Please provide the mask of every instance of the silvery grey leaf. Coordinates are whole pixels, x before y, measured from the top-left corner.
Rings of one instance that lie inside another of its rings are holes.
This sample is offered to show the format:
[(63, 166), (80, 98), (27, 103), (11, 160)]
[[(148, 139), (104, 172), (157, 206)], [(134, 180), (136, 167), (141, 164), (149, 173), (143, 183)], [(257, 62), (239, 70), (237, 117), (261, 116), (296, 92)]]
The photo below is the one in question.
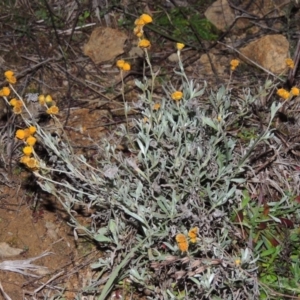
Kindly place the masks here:
[(151, 140), (149, 145), (154, 148), (157, 148), (157, 142), (155, 140)]
[(105, 169), (104, 174), (104, 176), (110, 179), (113, 179), (117, 173), (118, 171), (118, 167), (114, 166), (113, 167), (109, 167)]
[(49, 252), (45, 252), (39, 256), (23, 260), (8, 261), (4, 261), (0, 263), (0, 269), (18, 273), (25, 275), (34, 277), (38, 277), (39, 276), (28, 272), (29, 271), (34, 272), (38, 272), (41, 270), (47, 270), (47, 268), (45, 267), (32, 264), (30, 263), (33, 261), (48, 255), (52, 253)]
[(27, 93), (25, 96), (26, 100), (29, 102), (37, 102), (38, 100), (38, 98), (39, 94), (37, 93)]
[(138, 167), (135, 160), (133, 159), (126, 159), (127, 164), (133, 168), (134, 169), (138, 169)]
[(161, 191), (161, 188), (159, 184), (155, 181), (156, 182), (153, 182), (152, 186), (151, 186), (154, 192), (159, 193), (160, 195)]
[(219, 218), (224, 216), (225, 214), (226, 216), (226, 213), (218, 209), (215, 209), (215, 210), (212, 214), (214, 218)]

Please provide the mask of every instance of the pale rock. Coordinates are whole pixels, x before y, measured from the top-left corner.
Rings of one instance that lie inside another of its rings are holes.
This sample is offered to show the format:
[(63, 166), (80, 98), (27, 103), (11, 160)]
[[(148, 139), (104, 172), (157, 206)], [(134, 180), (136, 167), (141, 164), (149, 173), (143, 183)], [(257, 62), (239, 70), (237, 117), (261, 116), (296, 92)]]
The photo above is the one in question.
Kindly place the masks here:
[(10, 246), (5, 242), (1, 242), (0, 245), (0, 257), (3, 257), (1, 258), (16, 256), (20, 254), (24, 251), (24, 249), (14, 248)]
[(84, 46), (83, 51), (85, 55), (90, 57), (96, 64), (105, 62), (114, 59), (121, 54), (124, 53), (124, 49), (125, 43), (127, 39), (127, 35), (119, 30), (107, 27), (105, 28), (99, 27), (94, 29), (92, 33), (88, 42)]
[(277, 34), (275, 35), (267, 35), (249, 43), (248, 45), (240, 49), (240, 51), (242, 54), (241, 59), (246, 60), (247, 63), (251, 63), (252, 60), (259, 65), (275, 74), (280, 74), (286, 70), (286, 65), (285, 60), (289, 55), (289, 43), (287, 39), (282, 35)]
[(214, 73), (212, 69), (211, 65), (213, 65), (215, 70), (219, 75), (224, 74), (227, 65), (228, 67), (229, 63), (228, 60), (226, 57), (222, 56), (217, 56), (212, 53), (209, 54), (211, 61), (211, 63), (208, 56), (209, 55), (205, 54), (201, 55), (199, 62), (202, 68), (201, 71), (204, 75), (213, 75)]
[(169, 55), (167, 59), (168, 59), (169, 62), (173, 63), (177, 63), (179, 61), (179, 57), (178, 57), (177, 53), (172, 53), (174, 54)]
[(227, 0), (216, 0), (205, 12), (205, 17), (218, 29), (224, 32), (225, 31), (232, 25), (235, 19), (235, 15), (233, 11), (230, 7)]

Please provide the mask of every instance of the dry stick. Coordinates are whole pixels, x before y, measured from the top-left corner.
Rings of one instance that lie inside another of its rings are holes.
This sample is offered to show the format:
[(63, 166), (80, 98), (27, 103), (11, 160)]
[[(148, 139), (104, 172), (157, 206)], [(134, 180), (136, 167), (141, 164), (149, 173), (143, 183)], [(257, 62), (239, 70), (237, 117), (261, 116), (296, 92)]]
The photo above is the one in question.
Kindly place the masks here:
[(296, 73), (299, 65), (300, 57), (300, 37), (299, 37), (293, 61), (294, 61), (294, 68), (290, 70), (288, 77), (287, 83), (292, 87), (294, 82)]
[(45, 283), (40, 286), (40, 287), (35, 290), (34, 290), (33, 294), (36, 294), (37, 293), (50, 283), (54, 280), (61, 276), (65, 271), (61, 271), (60, 273), (56, 274)]
[(240, 55), (242, 57), (252, 64), (254, 64), (254, 65), (268, 74), (271, 75), (277, 79), (282, 82), (284, 82), (284, 79), (282, 79), (270, 71), (266, 69), (246, 56), (243, 54), (238, 50), (231, 46), (221, 42), (217, 42), (217, 43), (226, 47), (234, 51)]
[(13, 300), (8, 296), (10, 295), (6, 294), (1, 284), (1, 281), (0, 284), (0, 290), (2, 294), (5, 299), (6, 300)]

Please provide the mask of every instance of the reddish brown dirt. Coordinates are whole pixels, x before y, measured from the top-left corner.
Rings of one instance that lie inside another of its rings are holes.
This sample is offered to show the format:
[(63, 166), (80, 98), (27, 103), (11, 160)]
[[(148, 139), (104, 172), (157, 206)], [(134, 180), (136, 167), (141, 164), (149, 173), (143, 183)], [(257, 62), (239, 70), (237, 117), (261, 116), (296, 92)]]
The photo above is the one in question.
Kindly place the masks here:
[[(72, 233), (72, 229), (66, 223), (67, 217), (56, 201), (51, 196), (44, 194), (37, 199), (38, 203), (35, 206), (34, 194), (30, 195), (26, 190), (23, 183), (31, 179), (30, 174), (23, 170), (20, 174), (9, 177), (9, 186), (0, 182), (1, 197), (0, 214), (0, 241), (5, 242), (12, 247), (24, 249), (24, 251), (21, 255), (12, 257), (1, 258), (1, 262), (9, 260), (22, 260), (41, 255), (44, 251), (52, 254), (35, 261), (33, 264), (47, 267), (49, 271), (45, 274), (39, 274), (41, 278), (35, 278), (8, 271), (0, 270), (0, 281), (5, 292), (13, 299), (24, 299), (26, 294), (31, 299), (31, 294), (45, 283), (50, 280), (49, 287), (54, 288), (52, 292), (46, 287), (40, 291), (49, 292), (49, 296), (59, 292), (59, 288), (66, 288), (64, 295), (67, 299), (74, 299), (75, 295), (84, 285), (83, 279), (92, 276), (87, 274), (90, 272), (89, 266), (90, 262), (96, 260), (97, 253), (93, 251), (93, 244), (81, 241), (76, 242)], [(40, 295), (38, 292), (36, 296)]]

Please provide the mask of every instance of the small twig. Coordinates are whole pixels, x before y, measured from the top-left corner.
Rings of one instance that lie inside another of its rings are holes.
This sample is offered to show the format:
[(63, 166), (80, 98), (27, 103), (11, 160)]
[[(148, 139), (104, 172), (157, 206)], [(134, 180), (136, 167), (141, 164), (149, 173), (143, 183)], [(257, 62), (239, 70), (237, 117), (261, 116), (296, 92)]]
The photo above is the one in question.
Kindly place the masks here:
[(51, 282), (59, 277), (63, 274), (64, 274), (65, 271), (61, 271), (61, 272), (55, 275), (46, 282), (47, 283), (42, 284), (42, 286), (41, 286), (35, 290), (34, 290), (33, 294), (35, 294), (39, 292), (41, 290)]
[(13, 300), (7, 295), (9, 294), (6, 294), (0, 282), (0, 289), (3, 296), (5, 300)]
[[(58, 34), (65, 35), (70, 35), (74, 33), (72, 32), (74, 32), (81, 29), (88, 27), (90, 27), (96, 25), (96, 23), (89, 23), (91, 24), (87, 24), (80, 26), (75, 27), (74, 29), (72, 28), (65, 30), (57, 30)], [(79, 32), (77, 33), (81, 33), (83, 32)]]
[(296, 49), (293, 60), (294, 62), (294, 68), (290, 70), (288, 77), (287, 82), (290, 87), (292, 87), (294, 83), (296, 73), (299, 65), (300, 57), (300, 37), (299, 37)]

